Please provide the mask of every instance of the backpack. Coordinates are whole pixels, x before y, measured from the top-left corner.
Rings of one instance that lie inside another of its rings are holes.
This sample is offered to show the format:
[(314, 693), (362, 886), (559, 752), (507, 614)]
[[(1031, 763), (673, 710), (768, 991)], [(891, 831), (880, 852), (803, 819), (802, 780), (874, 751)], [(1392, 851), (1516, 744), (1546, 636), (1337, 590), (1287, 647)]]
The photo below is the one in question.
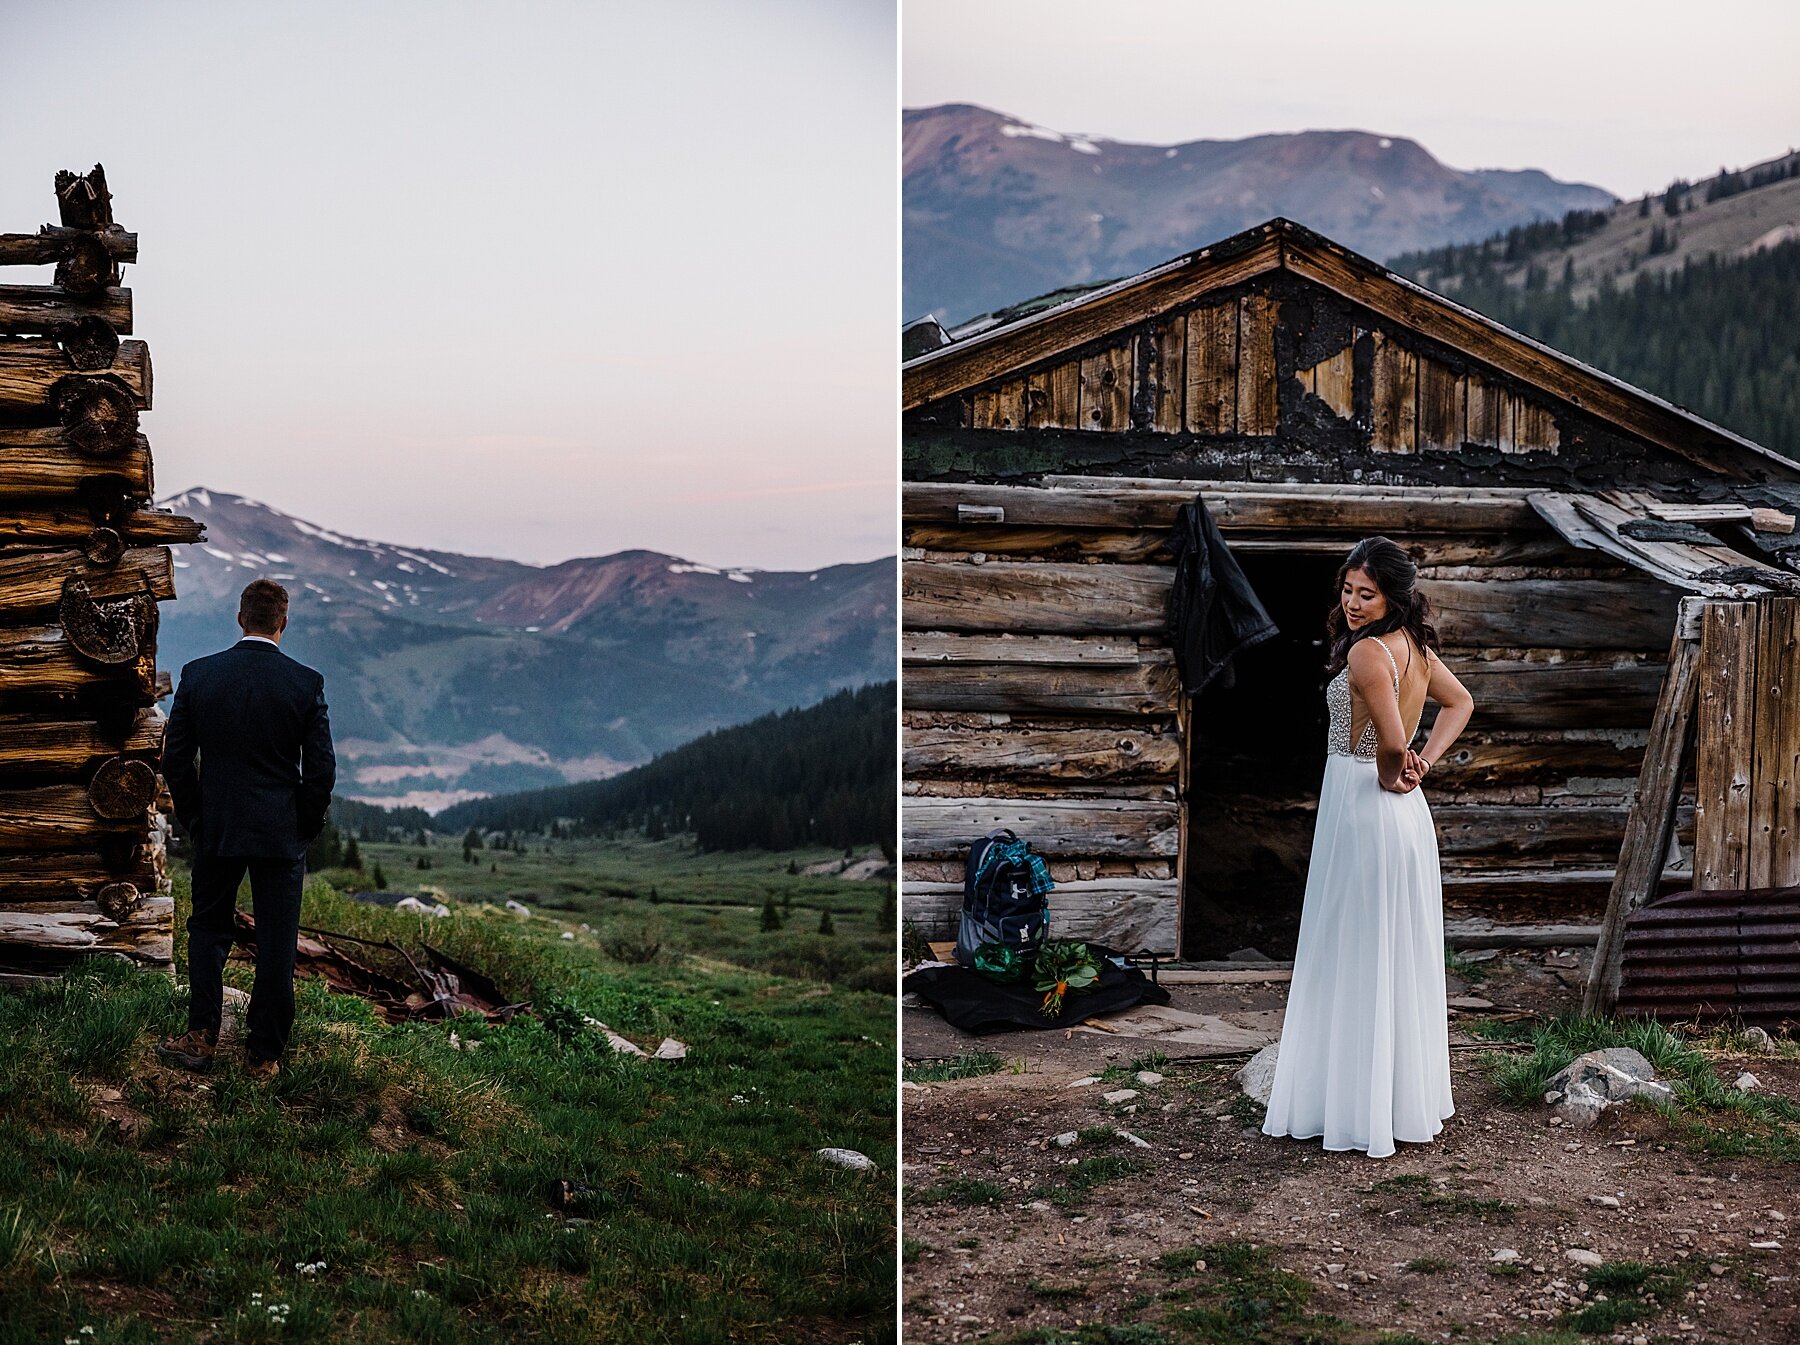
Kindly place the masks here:
[(1052, 885), (1041, 857), (1030, 851), (1029, 842), (1020, 842), (1011, 830), (999, 829), (972, 844), (968, 855), (956, 956), (962, 966), (973, 966), (975, 950), (989, 941), (1014, 949), (1024, 958), (1033, 957), (1047, 936), (1049, 921), (1046, 894)]

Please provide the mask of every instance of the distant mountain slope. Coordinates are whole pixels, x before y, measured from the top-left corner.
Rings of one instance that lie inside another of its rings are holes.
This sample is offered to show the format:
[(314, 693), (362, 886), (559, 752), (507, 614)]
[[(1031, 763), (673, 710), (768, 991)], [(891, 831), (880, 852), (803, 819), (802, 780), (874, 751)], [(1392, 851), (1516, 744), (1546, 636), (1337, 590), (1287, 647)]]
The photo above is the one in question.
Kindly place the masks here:
[(481, 794), (611, 775), (709, 731), (787, 707), (810, 704), (839, 689), (894, 677), (894, 561), (889, 559), (798, 573), (714, 569), (643, 550), (546, 567), (404, 547), (346, 536), (241, 497), (196, 488), (162, 502), (207, 524), (207, 542), (176, 551), (178, 601), (164, 609), (158, 657), (169, 670), (234, 640), (236, 599), (244, 584), (259, 574), (281, 579), (293, 595), (288, 651), (325, 672), (344, 771), (339, 793), (349, 797), (435, 808)]
[(893, 846), (896, 794), (896, 684), (890, 681), (832, 695), (812, 707), (780, 713), (708, 734), (627, 773), (608, 780), (470, 801), (447, 809), (434, 821), (438, 831), (459, 832), (471, 827), (538, 833), (563, 820), (582, 833), (641, 828), (653, 837), (692, 830), (704, 850), (789, 849), (811, 845), (849, 846), (878, 842)]
[(1668, 192), (1602, 212), (1573, 214), (1558, 224), (1528, 226), (1473, 244), (1410, 254), (1393, 260), (1395, 269), (1527, 334), (1791, 457), (1800, 458), (1800, 258), (1800, 155), (1791, 155), (1714, 179), (1672, 185)]
[(1413, 140), (1358, 131), (1316, 131), (1174, 145), (1142, 145), (1060, 133), (971, 105), (943, 105), (903, 113), (903, 305), (907, 319), (929, 312), (953, 321), (1067, 285), (1130, 274), (1279, 214), (1293, 219), (1376, 258), (1436, 244), (1482, 238), (1511, 225), (1611, 205), (1613, 194), (1593, 186), (1560, 182), (1539, 171), (1449, 169)]
[(1518, 288), (1563, 284), (1566, 275), (1578, 300), (1590, 299), (1607, 278), (1624, 285), (1641, 273), (1668, 274), (1713, 256), (1727, 262), (1800, 238), (1800, 154), (1792, 154), (1695, 182), (1676, 181), (1662, 192), (1545, 225), (1509, 229), (1455, 246), (1439, 246), (1394, 256), (1392, 267), (1448, 295), (1506, 284)]

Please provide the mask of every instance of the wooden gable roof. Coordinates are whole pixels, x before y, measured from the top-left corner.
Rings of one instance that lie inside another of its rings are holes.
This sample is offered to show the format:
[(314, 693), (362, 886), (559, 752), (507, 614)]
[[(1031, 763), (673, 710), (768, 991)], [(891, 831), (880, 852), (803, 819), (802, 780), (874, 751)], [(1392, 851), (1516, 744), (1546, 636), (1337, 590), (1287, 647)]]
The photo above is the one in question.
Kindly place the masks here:
[(1276, 218), (1217, 243), (1026, 316), (919, 355), (902, 363), (902, 408), (909, 411), (1060, 357), (1219, 290), (1276, 272), (1289, 273), (1495, 369), (1513, 379), (1711, 470), (1735, 477), (1800, 480), (1799, 463), (1443, 297), (1295, 222)]

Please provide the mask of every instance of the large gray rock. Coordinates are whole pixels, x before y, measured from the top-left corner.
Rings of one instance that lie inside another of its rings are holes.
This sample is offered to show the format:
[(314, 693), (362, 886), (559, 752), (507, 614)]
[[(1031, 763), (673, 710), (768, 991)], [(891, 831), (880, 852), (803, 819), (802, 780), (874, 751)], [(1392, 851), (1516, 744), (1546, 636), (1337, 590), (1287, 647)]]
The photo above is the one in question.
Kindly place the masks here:
[(1264, 1047), (1251, 1057), (1235, 1076), (1245, 1094), (1262, 1106), (1267, 1107), (1271, 1095), (1279, 1045), (1278, 1041)]
[(1656, 1079), (1652, 1064), (1636, 1049), (1615, 1047), (1590, 1052), (1580, 1056), (1548, 1081), (1545, 1098), (1565, 1123), (1579, 1127), (1591, 1126), (1607, 1108), (1641, 1097), (1657, 1103), (1673, 1101), (1672, 1087)]

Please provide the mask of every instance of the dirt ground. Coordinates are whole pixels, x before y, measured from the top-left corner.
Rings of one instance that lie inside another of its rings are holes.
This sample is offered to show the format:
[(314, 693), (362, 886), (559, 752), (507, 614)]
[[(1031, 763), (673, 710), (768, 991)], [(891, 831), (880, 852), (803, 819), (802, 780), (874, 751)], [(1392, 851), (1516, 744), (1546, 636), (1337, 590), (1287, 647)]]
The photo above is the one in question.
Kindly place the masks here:
[[(1059, 1029), (971, 1038), (952, 1030), (928, 1007), (903, 1010), (903, 1049), (909, 1064), (989, 1050), (1008, 1062), (998, 1073), (904, 1089), (904, 1338), (909, 1342), (1045, 1339), (1089, 1325), (1087, 1340), (1374, 1342), (1384, 1332), (1426, 1340), (1506, 1341), (1586, 1328), (1588, 1340), (1800, 1342), (1800, 1168), (1757, 1158), (1715, 1158), (1679, 1143), (1654, 1111), (1618, 1108), (1586, 1132), (1551, 1124), (1549, 1108), (1523, 1110), (1504, 1104), (1476, 1060), (1493, 1047), (1466, 1032), (1470, 1018), (1573, 1010), (1584, 974), (1579, 955), (1542, 950), (1491, 958), (1472, 984), (1452, 978), (1451, 998), (1476, 997), (1451, 1017), (1455, 1115), (1432, 1145), (1405, 1145), (1386, 1161), (1260, 1134), (1261, 1109), (1243, 1097), (1232, 1077), (1258, 1041), (1277, 1036), (1285, 983), (1175, 987), (1173, 1008), (1219, 1024), (1219, 1029), (1141, 1037)], [(1219, 1272), (1250, 1258), (1303, 1279), (1304, 1311), (1342, 1319), (1330, 1327), (1283, 1330), (1279, 1290), (1232, 1300)], [(1588, 1285), (1571, 1249), (1656, 1267), (1664, 1292), (1619, 1315), (1624, 1292)], [(1769, 1090), (1800, 1101), (1800, 1060), (1747, 1056), (1713, 1061), (1727, 1081), (1746, 1068)], [(1180, 1306), (1223, 1302), (1252, 1313), (1239, 1335), (1203, 1315), (1180, 1324)], [(1153, 1324), (1166, 1335), (1092, 1334), (1092, 1324)]]

